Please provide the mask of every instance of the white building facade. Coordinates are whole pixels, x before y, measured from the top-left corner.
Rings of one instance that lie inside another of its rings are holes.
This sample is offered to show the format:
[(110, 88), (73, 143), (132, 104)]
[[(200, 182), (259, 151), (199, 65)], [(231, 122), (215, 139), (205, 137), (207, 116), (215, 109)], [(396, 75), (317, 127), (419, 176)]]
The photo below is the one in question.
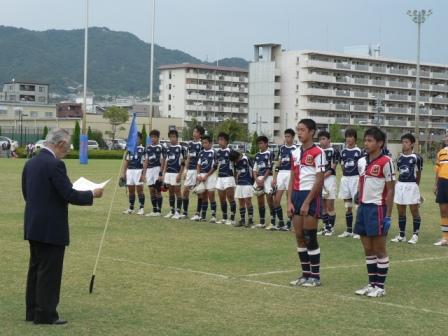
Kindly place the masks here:
[(232, 118), (243, 124), (247, 124), (248, 108), (248, 70), (238, 68), (192, 64), (176, 64), (160, 66), (160, 114), (164, 117), (181, 118), (185, 125), (195, 119), (205, 126)]
[[(303, 118), (312, 118), (317, 122), (320, 129), (328, 129), (329, 125), (337, 123), (344, 129), (354, 125), (370, 126), (378, 125), (388, 132), (389, 139), (397, 140), (402, 133), (414, 131), (415, 121), (415, 99), (416, 64), (412, 62), (387, 58), (312, 51), (284, 51), (279, 44), (260, 44), (254, 46), (254, 59), (249, 68), (249, 131), (265, 134), (276, 142), (281, 142), (283, 130), (290, 127), (294, 127), (297, 121)], [(431, 140), (435, 140), (443, 136), (448, 128), (448, 65), (440, 65), (423, 63), (420, 68), (420, 130), (431, 136)], [(378, 119), (376, 104), (378, 99), (382, 99), (382, 110)]]

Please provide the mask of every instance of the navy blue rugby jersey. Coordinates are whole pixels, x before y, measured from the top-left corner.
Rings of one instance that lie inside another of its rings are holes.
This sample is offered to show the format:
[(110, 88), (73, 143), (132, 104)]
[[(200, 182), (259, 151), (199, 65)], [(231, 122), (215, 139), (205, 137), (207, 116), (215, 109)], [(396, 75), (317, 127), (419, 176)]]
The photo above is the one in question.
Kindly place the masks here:
[(202, 144), (199, 140), (199, 142), (190, 141), (187, 147), (187, 154), (189, 159), (189, 163), (187, 169), (190, 170), (196, 170), (199, 158), (199, 154), (202, 149)]
[(216, 152), (216, 158), (218, 165), (218, 177), (227, 177), (234, 176), (234, 167), (233, 162), (230, 161), (230, 155), (231, 149), (227, 147), (227, 148), (223, 149), (219, 148)]
[(207, 150), (203, 149), (204, 150), (201, 150), (198, 157), (199, 157), (198, 164), (200, 167), (200, 173), (209, 173), (216, 165), (216, 155), (214, 150), (212, 149)]
[(185, 159), (186, 154), (185, 152), (185, 148), (183, 147), (179, 144), (175, 145), (168, 145), (167, 149), (166, 150), (167, 173), (178, 173), (180, 172), (182, 163)]
[[(326, 159), (327, 163), (325, 167), (325, 172), (327, 172), (331, 170), (332, 165), (337, 165), (340, 161), (340, 155), (339, 151), (338, 151), (332, 147), (330, 147), (328, 148), (323, 150), (326, 156)], [(333, 170), (331, 175), (336, 175), (336, 172), (334, 171)]]
[(398, 181), (401, 182), (417, 182), (417, 173), (423, 170), (423, 158), (417, 154), (413, 153), (408, 155), (402, 154), (401, 153), (397, 161), (397, 168), (399, 174)]
[(291, 159), (291, 153), (297, 148), (296, 145), (289, 146), (285, 145), (282, 145), (279, 150), (278, 156), (279, 166), (279, 170), (291, 170), (291, 162), (290, 157)]
[(148, 161), (148, 168), (160, 167), (162, 159), (166, 156), (165, 149), (161, 144), (154, 144), (156, 145), (151, 144), (146, 147), (146, 158)]
[(255, 159), (254, 170), (256, 170), (258, 174), (258, 176), (262, 176), (265, 175), (267, 169), (271, 170), (270, 171), (269, 175), (272, 175), (272, 168), (274, 160), (274, 155), (272, 151), (267, 150), (264, 152), (259, 152), (255, 155)]
[(357, 147), (351, 148), (345, 148), (341, 151), (340, 155), (340, 159), (341, 165), (343, 169), (343, 176), (355, 176), (359, 175), (358, 168), (358, 161), (362, 156), (362, 154), (360, 148), (356, 146)]
[(132, 155), (128, 150), (126, 157), (124, 158), (127, 160), (128, 164), (127, 169), (143, 169), (143, 165), (145, 158), (145, 148), (141, 145), (140, 145), (136, 148), (136, 152)]
[(243, 155), (241, 159), (236, 163), (237, 179), (237, 185), (252, 185), (253, 183), (253, 177), (252, 170), (253, 168), (251, 162), (246, 155)]

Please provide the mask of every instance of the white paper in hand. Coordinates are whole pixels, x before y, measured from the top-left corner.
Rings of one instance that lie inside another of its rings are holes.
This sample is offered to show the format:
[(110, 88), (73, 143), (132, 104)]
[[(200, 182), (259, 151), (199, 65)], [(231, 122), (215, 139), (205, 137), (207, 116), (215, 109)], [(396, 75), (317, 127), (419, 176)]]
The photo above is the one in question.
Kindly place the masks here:
[(110, 181), (110, 179), (102, 183), (98, 184), (95, 183), (84, 178), (85, 177), (81, 177), (73, 183), (73, 187), (75, 190), (82, 191), (92, 191), (95, 189), (100, 189), (104, 188), (106, 184)]

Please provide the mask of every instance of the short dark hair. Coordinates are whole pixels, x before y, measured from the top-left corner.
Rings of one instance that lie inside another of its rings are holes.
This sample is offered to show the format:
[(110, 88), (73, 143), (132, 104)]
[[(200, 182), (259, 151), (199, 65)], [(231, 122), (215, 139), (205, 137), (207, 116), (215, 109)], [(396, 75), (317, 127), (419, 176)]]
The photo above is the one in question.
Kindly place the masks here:
[(243, 154), (239, 152), (234, 150), (231, 150), (229, 156), (229, 160), (232, 162), (234, 162), (238, 160), (242, 155)]
[(267, 137), (263, 135), (259, 136), (258, 136), (256, 140), (257, 143), (260, 142), (268, 143), (269, 141)]
[(312, 119), (306, 118), (305, 119), (301, 119), (298, 123), (299, 124), (304, 124), (307, 128), (309, 131), (314, 130), (314, 132), (313, 136), (315, 135), (317, 128), (316, 122)]
[(204, 127), (200, 125), (197, 125), (193, 128), (196, 130), (200, 133), (201, 137), (204, 135), (205, 131)]
[(295, 133), (293, 129), (289, 128), (284, 131), (285, 136), (286, 134), (290, 134), (293, 138), (295, 135)]
[(384, 144), (380, 147), (382, 148), (385, 146), (386, 142), (386, 134), (379, 128), (375, 126), (374, 126), (367, 129), (364, 134), (364, 138), (367, 138), (365, 137), (370, 136), (374, 138), (377, 142), (382, 141), (383, 143)]
[(149, 132), (149, 136), (153, 136), (160, 137), (160, 131), (155, 129), (153, 130), (151, 130), (150, 134)]
[(328, 131), (322, 130), (323, 131), (319, 131), (318, 136), (319, 140), (322, 137), (326, 137), (327, 139), (331, 139), (330, 133)]
[(206, 140), (211, 143), (212, 143), (212, 137), (209, 135), (204, 135), (202, 138), (202, 140)]
[(415, 137), (414, 135), (410, 133), (407, 133), (401, 136), (401, 142), (404, 139), (408, 139), (413, 145), (416, 141)]
[(351, 128), (345, 130), (345, 138), (350, 137), (356, 138), (354, 139), (357, 140), (357, 131), (355, 129)]
[(174, 129), (170, 129), (172, 130), (169, 130), (168, 135), (169, 138), (171, 135), (175, 135), (178, 139), (178, 131)]
[(142, 139), (142, 133), (141, 132), (137, 132), (137, 137), (141, 139)]
[(229, 142), (229, 136), (228, 134), (224, 132), (220, 132), (218, 135), (218, 140), (219, 138), (223, 138), (223, 139), (227, 141), (225, 142)]

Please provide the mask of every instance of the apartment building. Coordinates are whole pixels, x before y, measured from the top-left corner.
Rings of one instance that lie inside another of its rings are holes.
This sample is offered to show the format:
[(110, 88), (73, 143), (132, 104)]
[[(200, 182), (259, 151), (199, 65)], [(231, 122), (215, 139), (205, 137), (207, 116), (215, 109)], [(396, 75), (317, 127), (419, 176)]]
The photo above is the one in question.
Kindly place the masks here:
[[(284, 51), (279, 44), (259, 44), (254, 46), (254, 60), (249, 67), (249, 131), (263, 133), (269, 136), (277, 142), (281, 141), (282, 132), (285, 128), (294, 126), (299, 119), (309, 117), (316, 121), (320, 129), (324, 129), (335, 123), (340, 124), (343, 129), (353, 125), (378, 125), (388, 132), (389, 139), (397, 139), (405, 132), (413, 132), (415, 124), (416, 76), (416, 66), (414, 62), (368, 55), (359, 55), (313, 51)], [(421, 140), (430, 135), (432, 140), (436, 140), (444, 135), (448, 128), (448, 65), (422, 63), (420, 73), (420, 114)], [(376, 105), (379, 98), (382, 103), (378, 119)]]
[(163, 117), (182, 118), (185, 126), (195, 118), (205, 126), (231, 118), (238, 120), (240, 123), (247, 124), (248, 106), (248, 70), (239, 68), (193, 64), (176, 64), (160, 66), (160, 112)]
[(49, 85), (42, 83), (19, 81), (12, 80), (11, 82), (4, 84), (2, 93), (0, 91), (0, 101), (4, 102), (19, 103), (29, 103), (44, 104), (48, 104), (49, 100)]

